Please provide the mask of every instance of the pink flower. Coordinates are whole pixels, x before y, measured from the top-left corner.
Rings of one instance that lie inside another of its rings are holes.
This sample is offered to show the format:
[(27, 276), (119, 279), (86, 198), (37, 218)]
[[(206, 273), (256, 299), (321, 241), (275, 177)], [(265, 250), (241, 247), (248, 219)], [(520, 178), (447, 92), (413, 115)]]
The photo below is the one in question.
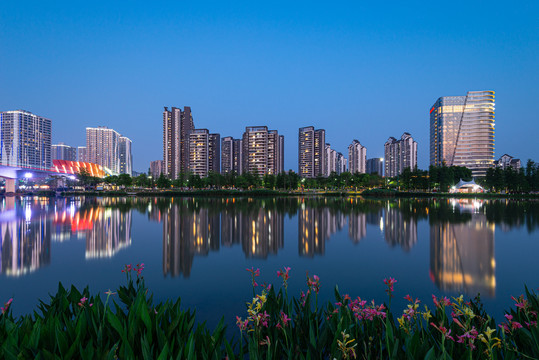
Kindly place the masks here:
[(280, 318), (282, 322), (284, 327), (288, 326), (287, 325), (291, 320), (287, 315), (287, 314), (282, 311), (280, 313)]
[(265, 340), (260, 341), (259, 343), (261, 346), (266, 345), (269, 347), (271, 344), (269, 337), (270, 336), (266, 336)]
[(537, 326), (537, 321), (532, 321), (528, 322), (525, 322), (526, 326), (529, 328)]
[(1, 307), (1, 313), (3, 314), (8, 311), (11, 304), (13, 300), (13, 298), (10, 298), (4, 305), (4, 307)]
[[(85, 307), (86, 303), (88, 299), (87, 297), (82, 297), (84, 298), (81, 298), (79, 303), (78, 304), (79, 307)], [(89, 307), (92, 307), (93, 305), (93, 303), (91, 303), (90, 302)]]
[(524, 299), (524, 295), (520, 295), (518, 299), (513, 296), (510, 297), (515, 301), (515, 306), (520, 310), (526, 310), (528, 307), (528, 301)]
[(317, 275), (314, 275), (313, 278), (310, 278), (307, 273), (307, 284), (310, 290), (312, 289), (316, 294), (318, 294), (320, 289), (320, 285), (319, 278)]
[(265, 310), (264, 313), (259, 313), (257, 316), (257, 324), (259, 324), (265, 327), (268, 327), (268, 323), (269, 315)]
[(396, 282), (398, 281), (391, 277), (388, 280), (387, 278), (383, 280), (386, 285), (388, 286), (388, 290), (385, 291), (389, 293), (394, 291), (394, 287), (393, 287)]
[(260, 270), (258, 267), (256, 270), (252, 267), (251, 269), (247, 268), (246, 267), (246, 271), (250, 272), (251, 273), (252, 281), (252, 286), (257, 288), (258, 284), (255, 280), (255, 277), (259, 277), (260, 275)]
[(513, 322), (511, 323), (512, 327), (513, 330), (522, 328), (522, 325), (518, 322), (514, 321), (516, 322)]
[(509, 314), (506, 314), (504, 315), (506, 319), (510, 322), (512, 321), (513, 317), (513, 316)]
[(248, 324), (248, 320), (243, 321), (240, 317), (236, 316), (236, 325), (239, 327), (240, 331), (247, 329)]
[(284, 267), (284, 271), (282, 271), (278, 270), (277, 273), (278, 277), (282, 277), (285, 281), (289, 279), (289, 272), (291, 268), (289, 267)]
[(409, 301), (409, 302), (413, 302), (412, 297), (411, 299), (410, 295), (407, 295), (403, 298), (405, 299)]
[(435, 295), (433, 293), (432, 298), (434, 303), (436, 307), (439, 307), (448, 306), (451, 304), (449, 299), (446, 297), (442, 297), (438, 299), (437, 299)]
[(447, 339), (454, 341), (454, 338), (450, 335), (451, 333), (451, 329), (448, 330), (448, 329), (443, 326), (440, 325), (439, 327), (433, 322), (431, 322), (430, 325), (431, 325), (441, 332), (443, 336)]

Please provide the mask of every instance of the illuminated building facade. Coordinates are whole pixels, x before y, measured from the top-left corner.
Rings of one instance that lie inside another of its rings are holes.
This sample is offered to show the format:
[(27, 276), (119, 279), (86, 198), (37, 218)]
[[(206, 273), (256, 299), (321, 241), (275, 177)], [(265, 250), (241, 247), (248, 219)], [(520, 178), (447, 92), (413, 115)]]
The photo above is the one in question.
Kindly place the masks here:
[(220, 173), (221, 167), (221, 157), (220, 153), (221, 147), (221, 141), (220, 134), (216, 133), (210, 133), (208, 140), (208, 170), (215, 173)]
[(206, 177), (208, 173), (209, 167), (209, 131), (206, 129), (195, 129), (190, 133), (189, 138), (189, 171), (192, 173), (201, 177)]
[(165, 166), (164, 172), (170, 179), (177, 179), (180, 172), (187, 172), (189, 168), (189, 135), (194, 129), (194, 125), (190, 107), (185, 106), (183, 112), (180, 108), (172, 107), (170, 111), (166, 106), (163, 112), (163, 158)]
[(488, 168), (493, 166), (494, 162), (495, 120), (495, 91), (469, 91), (466, 96), (456, 96), (440, 97), (430, 109), (430, 165), (441, 166), (444, 162), (446, 166), (464, 166), (471, 170), (473, 176), (485, 176)]
[(31, 168), (43, 170), (48, 170), (52, 166), (51, 147), (51, 120), (23, 110), (0, 112), (0, 165)]
[(270, 130), (265, 126), (254, 126), (252, 127), (247, 127), (243, 135), (242, 144), (242, 168), (243, 172), (255, 173), (261, 176), (268, 174), (278, 174), (283, 167), (283, 164), (281, 164), (282, 152), (280, 144), (284, 144), (284, 138), (281, 138), (276, 130)]
[(52, 145), (51, 146), (51, 154), (52, 160), (58, 160), (77, 161), (77, 149), (74, 147), (69, 146), (62, 142), (60, 142), (60, 143)]
[(77, 148), (77, 160), (80, 162), (87, 162), (87, 150), (85, 146), (80, 146), (78, 147)]
[(100, 165), (109, 170), (114, 176), (122, 173), (132, 174), (131, 140), (122, 136), (115, 130), (105, 127), (95, 127), (97, 128), (86, 127), (86, 161), (92, 163)]
[(385, 170), (384, 172), (386, 177), (394, 177), (399, 175), (407, 168), (413, 171), (417, 166), (417, 142), (413, 140), (412, 136), (406, 132), (402, 135), (400, 140), (396, 140), (394, 137), (390, 137), (384, 145), (384, 160)]
[(234, 143), (233, 164), (233, 171), (237, 174), (242, 174), (243, 172), (243, 140), (241, 139), (234, 139)]
[(299, 128), (298, 141), (298, 170), (301, 178), (314, 178), (320, 176), (325, 176), (326, 164), (325, 137), (325, 130), (321, 129), (315, 130), (313, 126), (309, 126), (307, 127)]
[(162, 160), (157, 160), (155, 161), (151, 161), (150, 164), (150, 172), (151, 176), (155, 179), (159, 178), (162, 173), (164, 174), (165, 173), (164, 168), (164, 161)]
[(359, 140), (353, 140), (352, 144), (349, 145), (348, 150), (348, 164), (349, 172), (353, 174), (356, 173), (366, 173), (366, 148), (360, 144)]
[(128, 138), (120, 135), (119, 142), (119, 153), (120, 163), (119, 174), (127, 174), (131, 176), (133, 171), (132, 170), (132, 141)]
[(233, 171), (234, 151), (234, 140), (232, 136), (222, 137), (221, 146), (221, 170), (223, 174), (229, 173)]
[(326, 142), (325, 149), (325, 159), (326, 157), (324, 174), (327, 178), (332, 172), (337, 172), (337, 152), (333, 149), (331, 149), (331, 145), (327, 143)]

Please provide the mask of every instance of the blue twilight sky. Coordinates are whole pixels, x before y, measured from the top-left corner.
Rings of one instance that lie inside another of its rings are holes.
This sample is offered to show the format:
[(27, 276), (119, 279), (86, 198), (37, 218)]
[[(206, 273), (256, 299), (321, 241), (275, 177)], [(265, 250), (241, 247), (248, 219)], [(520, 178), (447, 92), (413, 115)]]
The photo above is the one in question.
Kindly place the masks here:
[(389, 136), (400, 137), (404, 131), (409, 131), (419, 144), (419, 168), (428, 167), (429, 109), (439, 96), (464, 95), (470, 90), (496, 90), (496, 158), (505, 153), (521, 158), (539, 160), (539, 112), (532, 106), (539, 100), (539, 1), (352, 1), (348, 2), (284, 1), (213, 2), (207, 1), (4, 1), (0, 7), (0, 110), (24, 109), (53, 120), (53, 144), (62, 141), (73, 146), (85, 145), (85, 127), (102, 125), (110, 127), (133, 140), (134, 170), (146, 171), (150, 161), (162, 158), (162, 106), (191, 106), (196, 127), (240, 138), (245, 126), (265, 125), (285, 135), (285, 169), (297, 170), (297, 128), (310, 125), (326, 129), (326, 140), (338, 151), (344, 152), (354, 138), (367, 146), (367, 158), (383, 156), (383, 143)]

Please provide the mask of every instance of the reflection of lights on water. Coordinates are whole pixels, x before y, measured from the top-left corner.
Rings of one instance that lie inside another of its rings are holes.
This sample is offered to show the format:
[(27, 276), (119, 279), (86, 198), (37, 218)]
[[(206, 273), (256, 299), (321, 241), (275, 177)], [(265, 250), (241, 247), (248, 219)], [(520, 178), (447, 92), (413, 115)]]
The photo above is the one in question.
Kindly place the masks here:
[(70, 217), (73, 218), (75, 214), (75, 205), (72, 203), (71, 202), (69, 209)]
[(31, 218), (32, 211), (30, 205), (28, 204), (25, 208), (25, 220), (28, 222), (30, 222)]
[(380, 230), (383, 231), (384, 229), (383, 217), (380, 217)]

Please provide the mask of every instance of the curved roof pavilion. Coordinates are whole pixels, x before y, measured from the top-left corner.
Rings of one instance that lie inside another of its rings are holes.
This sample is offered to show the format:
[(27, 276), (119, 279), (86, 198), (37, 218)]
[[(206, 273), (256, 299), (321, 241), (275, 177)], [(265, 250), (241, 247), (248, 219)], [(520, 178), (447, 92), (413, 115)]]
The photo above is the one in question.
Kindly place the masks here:
[(480, 193), (484, 192), (484, 188), (476, 183), (474, 179), (470, 181), (465, 181), (461, 179), (460, 180), (460, 181), (450, 189), (450, 192), (453, 193), (459, 192), (462, 193)]

